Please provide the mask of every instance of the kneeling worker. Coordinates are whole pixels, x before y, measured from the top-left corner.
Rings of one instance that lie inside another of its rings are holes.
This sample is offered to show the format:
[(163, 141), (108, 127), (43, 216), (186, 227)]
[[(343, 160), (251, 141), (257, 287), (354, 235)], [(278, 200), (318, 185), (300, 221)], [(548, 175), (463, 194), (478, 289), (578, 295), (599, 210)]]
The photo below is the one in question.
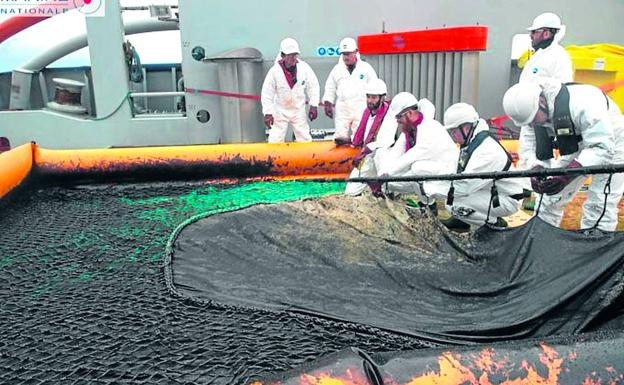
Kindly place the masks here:
[[(374, 158), (378, 173), (382, 177), (412, 177), (416, 176), (449, 174), (454, 172), (457, 162), (459, 152), (456, 145), (442, 125), (434, 119), (435, 113), (435, 106), (425, 98), (418, 100), (413, 94), (406, 92), (401, 92), (393, 98), (389, 109), (398, 111), (395, 117), (401, 132), (392, 146), (385, 151), (378, 150)], [(422, 205), (427, 205), (435, 211), (435, 199), (444, 199), (449, 188), (449, 181), (429, 181), (421, 182), (387, 182), (387, 190), (390, 192), (409, 195), (417, 194)]]
[[(387, 92), (387, 86), (383, 80), (377, 78), (372, 80), (365, 86), (365, 90), (367, 97), (367, 107), (363, 112), (362, 116), (352, 142), (352, 147), (359, 148), (360, 152), (353, 160), (353, 164), (354, 168), (350, 174), (350, 178), (359, 177), (377, 177), (377, 172), (373, 158), (375, 150), (381, 145), (377, 143), (377, 136), (388, 110), (389, 102), (385, 100)], [(362, 193), (366, 188), (366, 184), (362, 183), (351, 182), (346, 185), (345, 195), (356, 196)], [(381, 191), (381, 184), (369, 184), (374, 195), (380, 195)]]
[[(506, 223), (502, 217), (514, 214), (520, 207), (523, 196), (523, 181), (516, 179), (503, 179), (496, 181), (497, 198), (492, 198), (492, 189), (493, 183), (491, 179), (467, 179), (454, 181), (447, 200), (448, 208), (452, 215), (450, 219), (442, 221), (447, 227), (458, 231), (469, 230), (469, 225), (482, 226), (486, 221), (500, 227), (507, 227)], [(508, 171), (513, 167), (511, 157), (504, 147), (489, 134), (489, 126), (479, 115), (472, 105), (464, 103), (456, 103), (448, 108), (444, 115), (444, 125), (455, 142), (460, 145), (460, 155), (457, 169), (458, 173), (471, 173)]]

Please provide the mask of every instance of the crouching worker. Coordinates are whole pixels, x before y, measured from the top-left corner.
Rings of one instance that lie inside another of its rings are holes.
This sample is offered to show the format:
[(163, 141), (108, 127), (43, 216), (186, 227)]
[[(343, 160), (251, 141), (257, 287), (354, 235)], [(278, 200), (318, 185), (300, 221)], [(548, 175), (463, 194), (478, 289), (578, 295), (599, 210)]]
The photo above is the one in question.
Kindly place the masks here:
[[(623, 133), (619, 109), (598, 87), (582, 84), (563, 84), (553, 79), (541, 78), (528, 83), (519, 83), (508, 89), (503, 98), (503, 108), (517, 126), (528, 126), (524, 141), (527, 166), (536, 170), (561, 167), (572, 169), (590, 166), (605, 166), (624, 159), (621, 148), (623, 140), (619, 138)], [(607, 231), (614, 231), (618, 223), (618, 206), (624, 186), (621, 176), (615, 175), (598, 174), (592, 176), (583, 210), (581, 229), (597, 228)], [(570, 174), (544, 178), (534, 177), (530, 179), (534, 192), (540, 194), (537, 201), (538, 215), (544, 221), (554, 226), (560, 226), (565, 206), (583, 186), (585, 176)], [(555, 158), (554, 147), (558, 150), (559, 158)]]
[[(456, 145), (440, 123), (434, 119), (435, 108), (431, 102), (424, 98), (419, 101), (413, 94), (402, 91), (393, 98), (391, 108), (399, 112), (394, 116), (402, 132), (391, 147), (384, 151), (378, 151), (375, 155), (375, 161), (378, 172), (381, 177), (407, 177), (419, 175), (436, 175), (454, 173), (459, 153)], [(417, 194), (421, 203), (434, 209), (435, 199), (444, 199), (449, 188), (449, 181), (429, 181), (427, 182), (387, 182), (387, 190), (391, 192), (410, 195)]]
[[(470, 225), (481, 226), (487, 222), (504, 228), (508, 225), (502, 217), (514, 214), (520, 207), (523, 196), (523, 182), (519, 179), (502, 179), (494, 182), (490, 179), (466, 179), (453, 181), (447, 197), (447, 208), (452, 214), (451, 218), (441, 221), (446, 227), (458, 231), (469, 231)], [(444, 115), (444, 125), (455, 142), (460, 145), (460, 154), (456, 173), (471, 173), (508, 171), (513, 168), (511, 156), (500, 143), (490, 136), (488, 126), (485, 120), (481, 119), (473, 106), (465, 103), (456, 103), (448, 108)]]
[[(352, 146), (360, 149), (359, 153), (355, 156), (352, 162), (354, 168), (350, 174), (350, 178), (361, 177), (377, 177), (377, 172), (373, 158), (375, 150), (377, 149), (376, 140), (377, 135), (388, 110), (389, 102), (385, 100), (387, 89), (385, 82), (380, 79), (372, 79), (365, 87), (367, 102), (367, 107), (364, 111), (358, 127), (354, 135)], [(345, 195), (356, 196), (362, 193), (366, 188), (367, 184), (351, 182), (346, 185)], [(381, 189), (380, 184), (373, 183), (369, 183), (370, 188), (375, 196), (380, 195)]]

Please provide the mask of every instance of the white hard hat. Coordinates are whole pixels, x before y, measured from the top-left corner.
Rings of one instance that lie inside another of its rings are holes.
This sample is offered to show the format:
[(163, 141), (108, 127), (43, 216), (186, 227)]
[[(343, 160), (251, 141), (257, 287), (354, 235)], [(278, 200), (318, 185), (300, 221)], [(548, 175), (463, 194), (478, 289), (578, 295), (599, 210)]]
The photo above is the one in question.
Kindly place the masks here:
[(366, 94), (375, 95), (383, 95), (387, 94), (387, 88), (386, 84), (382, 79), (376, 78), (371, 80), (366, 84), (365, 88), (365, 92)]
[(505, 112), (513, 121), (518, 126), (523, 126), (532, 122), (539, 108), (539, 100), (542, 89), (538, 84), (532, 83), (518, 83), (508, 89), (503, 98), (503, 107)]
[(526, 30), (533, 31), (542, 28), (552, 28), (557, 30), (562, 28), (561, 20), (559, 16), (555, 14), (550, 12), (546, 12), (541, 14), (534, 19), (532, 25)]
[(392, 98), (391, 104), (390, 108), (394, 111), (396, 111), (395, 116), (400, 114), (406, 109), (410, 107), (418, 107), (418, 101), (416, 97), (412, 94), (408, 92), (400, 92)]
[(280, 49), (281, 53), (286, 54), (286, 55), (295, 53), (299, 54), (300, 52), (299, 46), (297, 42), (297, 41), (292, 38), (286, 38), (280, 42)]
[(356, 41), (352, 38), (348, 37), (342, 39), (339, 45), (339, 49), (341, 53), (345, 52), (350, 53), (350, 52), (354, 52), (357, 50), (357, 46)]
[(444, 122), (444, 126), (447, 130), (456, 128), (465, 123), (473, 123), (479, 119), (479, 115), (473, 106), (469, 104), (465, 103), (457, 103), (452, 105), (445, 111), (443, 120)]

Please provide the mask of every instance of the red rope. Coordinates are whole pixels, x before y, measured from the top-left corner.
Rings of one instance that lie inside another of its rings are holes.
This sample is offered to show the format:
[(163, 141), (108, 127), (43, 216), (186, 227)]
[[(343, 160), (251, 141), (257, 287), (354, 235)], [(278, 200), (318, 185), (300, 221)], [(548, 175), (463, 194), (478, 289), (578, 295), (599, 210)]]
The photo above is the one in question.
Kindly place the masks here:
[(236, 98), (243, 99), (255, 100), (257, 101), (261, 100), (261, 97), (257, 95), (244, 94), (240, 93), (235, 93), (222, 91), (210, 90), (202, 90), (190, 88), (185, 88), (185, 92), (195, 94), (205, 94), (219, 96)]

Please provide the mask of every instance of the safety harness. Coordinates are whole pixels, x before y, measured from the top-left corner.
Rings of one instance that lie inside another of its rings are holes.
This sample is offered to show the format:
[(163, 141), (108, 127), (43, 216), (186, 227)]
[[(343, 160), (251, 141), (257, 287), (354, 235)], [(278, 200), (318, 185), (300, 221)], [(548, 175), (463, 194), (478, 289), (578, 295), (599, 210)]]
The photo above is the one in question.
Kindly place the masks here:
[[(548, 160), (553, 158), (553, 151), (555, 148), (559, 150), (560, 155), (567, 155), (575, 153), (579, 150), (579, 144), (583, 139), (581, 135), (577, 132), (570, 113), (570, 97), (568, 87), (580, 84), (578, 83), (563, 83), (561, 88), (555, 99), (552, 119), (555, 136), (551, 137), (548, 132), (547, 128), (543, 126), (536, 127), (535, 131), (536, 145), (536, 157), (540, 160)], [(607, 96), (603, 93), (607, 104), (607, 108), (609, 108), (609, 101)]]
[[(471, 157), (474, 152), (482, 143), (486, 138), (491, 137), (489, 131), (480, 131), (474, 138), (467, 146), (461, 148), (457, 170), (457, 173), (462, 173), (465, 169)], [(502, 171), (507, 171), (510, 169), (512, 162), (512, 157), (503, 146), (493, 138), (505, 153), (507, 157), (507, 161), (505, 166)]]
[[(457, 170), (457, 173), (462, 173), (465, 169), (474, 151), (482, 144), (484, 140), (491, 136), (489, 131), (481, 131), (475, 135), (474, 139), (466, 146), (461, 148), (460, 153)], [(512, 164), (512, 157), (502, 145), (494, 138), (492, 138), (500, 147), (505, 153), (507, 157), (507, 161), (502, 171), (508, 171)], [(453, 205), (455, 188), (452, 182), (447, 195), (446, 205)], [(496, 202), (498, 202), (498, 197), (497, 198), (498, 193), (494, 184), (492, 187), (492, 193), (496, 195)], [(522, 199), (524, 194), (517, 194), (511, 197), (514, 199)], [(493, 206), (498, 207), (498, 203)], [(475, 129), (474, 125), (471, 131)]]

